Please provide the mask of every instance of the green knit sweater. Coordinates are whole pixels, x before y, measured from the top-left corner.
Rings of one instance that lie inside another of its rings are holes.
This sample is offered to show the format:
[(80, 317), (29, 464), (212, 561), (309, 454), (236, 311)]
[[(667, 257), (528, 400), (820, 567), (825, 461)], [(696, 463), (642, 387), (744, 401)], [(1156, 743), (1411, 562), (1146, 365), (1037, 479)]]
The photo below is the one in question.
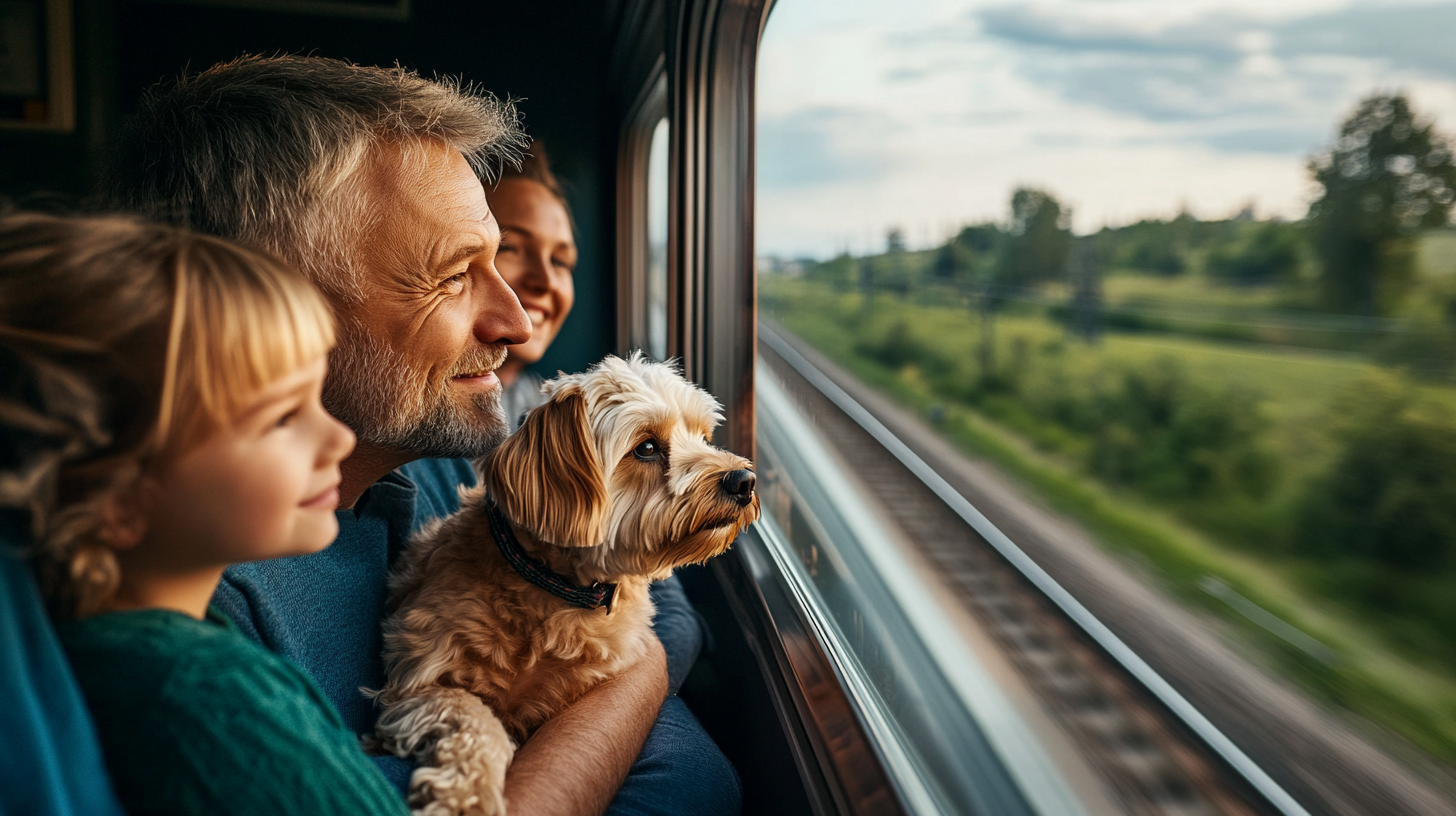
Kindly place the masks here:
[(97, 725), (108, 770), (123, 806), (131, 815), (214, 814), (221, 816), (274, 816), (292, 814), (362, 816), (409, 813), (407, 807), (369, 759), (315, 684), (292, 664), (244, 638), (226, 617), (212, 609), (204, 622), (174, 611), (146, 609), (110, 613), (60, 625), (60, 636)]

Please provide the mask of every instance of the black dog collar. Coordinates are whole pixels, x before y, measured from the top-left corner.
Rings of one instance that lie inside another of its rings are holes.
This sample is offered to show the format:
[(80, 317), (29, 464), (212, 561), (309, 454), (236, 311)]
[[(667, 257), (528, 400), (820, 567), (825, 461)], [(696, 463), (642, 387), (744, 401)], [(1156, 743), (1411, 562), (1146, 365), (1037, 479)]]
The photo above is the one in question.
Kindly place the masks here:
[(545, 563), (527, 554), (522, 547), (512, 531), (508, 521), (492, 499), (486, 499), (486, 508), (492, 533), (503, 556), (518, 574), (532, 584), (564, 600), (571, 605), (586, 609), (596, 609), (604, 606), (610, 614), (617, 587), (616, 583), (598, 583), (585, 587), (578, 585), (547, 567)]

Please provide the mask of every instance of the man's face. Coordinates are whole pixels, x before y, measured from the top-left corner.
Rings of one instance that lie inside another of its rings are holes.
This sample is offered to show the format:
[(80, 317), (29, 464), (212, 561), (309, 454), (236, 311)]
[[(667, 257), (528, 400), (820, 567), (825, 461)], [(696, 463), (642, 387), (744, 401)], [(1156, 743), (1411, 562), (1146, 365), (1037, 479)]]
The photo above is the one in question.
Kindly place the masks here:
[(341, 338), (333, 356), (324, 399), (328, 409), (356, 431), (361, 444), (420, 457), (478, 457), (492, 448), (509, 430), (500, 403), (501, 386), (493, 371), (504, 361), (506, 344), (525, 343), (531, 336), (530, 321), (493, 264), (501, 235), (476, 177), (460, 153), (442, 142), (422, 141), (407, 146), (380, 146), (360, 170), (360, 191), (374, 216), (374, 225), (360, 233), (353, 254), (361, 274), (362, 301), (338, 304)]

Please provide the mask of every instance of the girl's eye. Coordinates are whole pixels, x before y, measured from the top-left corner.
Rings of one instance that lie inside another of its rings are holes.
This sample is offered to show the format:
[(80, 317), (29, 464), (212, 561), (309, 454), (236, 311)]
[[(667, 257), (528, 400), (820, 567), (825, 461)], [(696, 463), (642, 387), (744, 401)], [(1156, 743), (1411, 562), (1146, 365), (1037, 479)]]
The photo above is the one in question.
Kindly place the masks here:
[(659, 444), (654, 440), (649, 439), (636, 446), (633, 450), (634, 456), (640, 460), (645, 461), (649, 461), (657, 459), (660, 454)]
[(280, 417), (274, 427), (282, 428), (291, 425), (294, 419), (296, 419), (298, 412), (295, 410), (287, 413)]

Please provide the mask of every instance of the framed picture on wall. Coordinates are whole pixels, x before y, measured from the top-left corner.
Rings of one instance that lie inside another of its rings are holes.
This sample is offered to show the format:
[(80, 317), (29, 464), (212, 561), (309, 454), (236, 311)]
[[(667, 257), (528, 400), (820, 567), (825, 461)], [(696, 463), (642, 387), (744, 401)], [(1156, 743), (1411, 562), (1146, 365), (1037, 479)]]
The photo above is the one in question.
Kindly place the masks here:
[(68, 132), (74, 128), (75, 108), (71, 0), (0, 0), (0, 129), (15, 129)]

